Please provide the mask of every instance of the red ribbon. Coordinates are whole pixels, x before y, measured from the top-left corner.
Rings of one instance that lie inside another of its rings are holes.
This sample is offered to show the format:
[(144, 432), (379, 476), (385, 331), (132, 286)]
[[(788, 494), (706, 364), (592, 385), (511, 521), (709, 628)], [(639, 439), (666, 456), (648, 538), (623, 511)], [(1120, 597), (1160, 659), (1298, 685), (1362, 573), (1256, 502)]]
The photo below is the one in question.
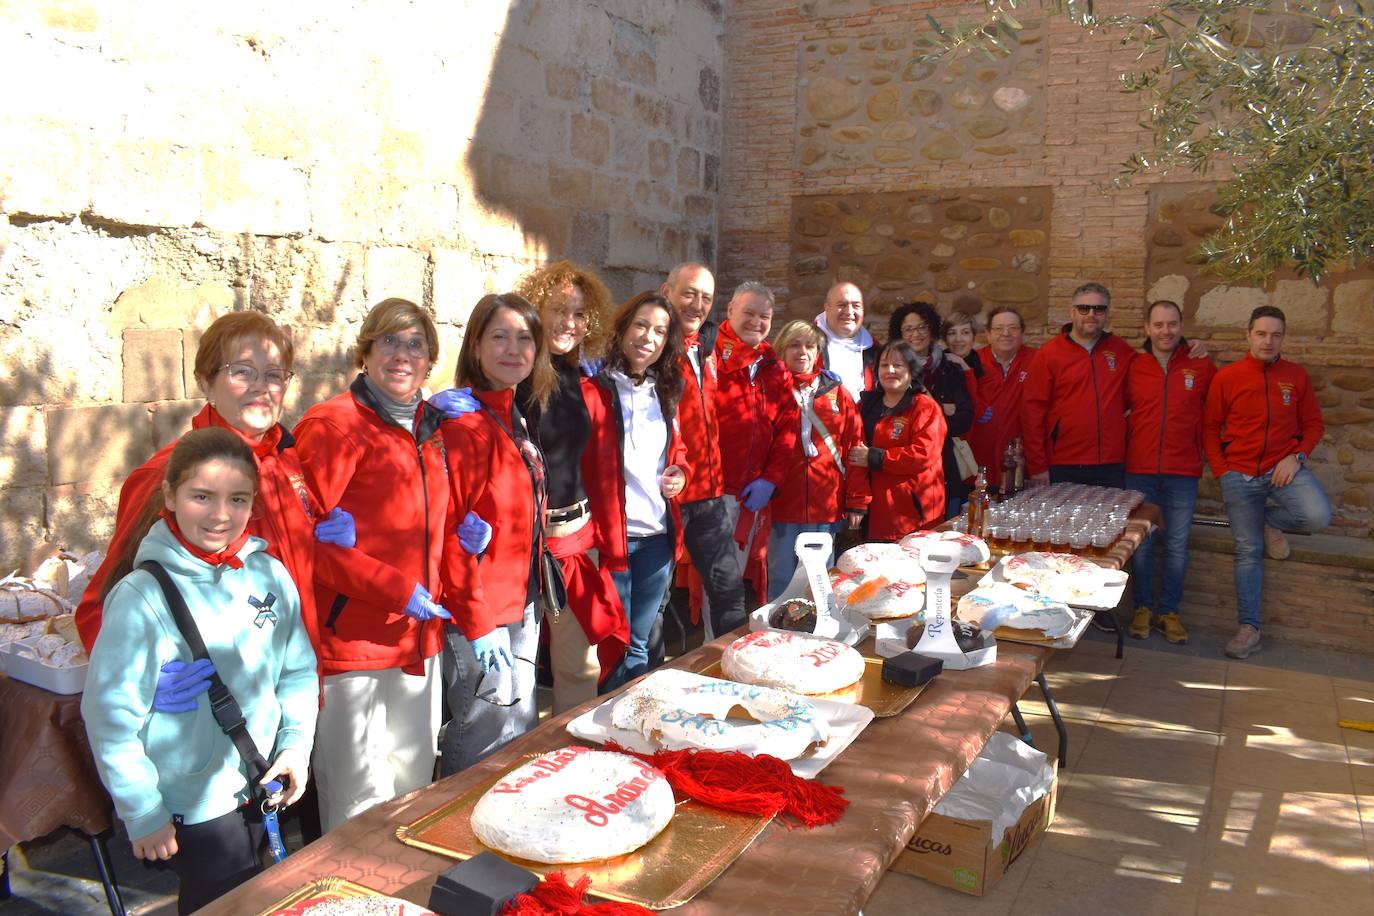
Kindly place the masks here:
[(159, 515), (166, 523), (169, 529), (181, 545), (194, 556), (212, 566), (226, 565), (233, 569), (241, 569), (244, 564), (237, 555), (249, 537), (246, 526), (237, 539), (221, 550), (213, 553), (208, 552), (187, 540), (179, 528), (174, 514), (165, 509)]

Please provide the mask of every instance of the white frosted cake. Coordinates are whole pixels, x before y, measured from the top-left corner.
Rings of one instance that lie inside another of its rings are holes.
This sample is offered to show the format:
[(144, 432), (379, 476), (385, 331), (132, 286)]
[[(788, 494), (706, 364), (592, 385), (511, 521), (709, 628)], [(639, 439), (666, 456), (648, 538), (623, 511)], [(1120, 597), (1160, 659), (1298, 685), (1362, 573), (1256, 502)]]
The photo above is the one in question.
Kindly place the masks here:
[(850, 686), (862, 677), (865, 663), (862, 656), (850, 646), (838, 641), (803, 633), (759, 629), (737, 639), (722, 654), (722, 669), (728, 678), (740, 682), (775, 687), (801, 694), (824, 694)]

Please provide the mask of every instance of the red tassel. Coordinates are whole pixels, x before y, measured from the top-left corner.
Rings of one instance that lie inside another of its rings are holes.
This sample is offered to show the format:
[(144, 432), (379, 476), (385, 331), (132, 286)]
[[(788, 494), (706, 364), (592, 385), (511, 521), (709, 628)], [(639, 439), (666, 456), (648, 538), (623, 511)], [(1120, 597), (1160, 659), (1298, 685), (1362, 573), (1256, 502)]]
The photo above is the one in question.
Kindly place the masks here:
[(635, 904), (608, 901), (594, 904), (585, 902), (592, 879), (584, 874), (575, 885), (569, 885), (563, 872), (551, 872), (529, 892), (515, 897), (501, 909), (499, 916), (652, 916), (652, 911)]
[(663, 772), (673, 789), (690, 798), (724, 810), (767, 816), (785, 813), (809, 828), (830, 824), (839, 820), (849, 803), (842, 788), (802, 779), (794, 774), (787, 762), (769, 755), (750, 756), (739, 752), (722, 752), (706, 750), (660, 750), (649, 756), (635, 752), (609, 740), (604, 749), (630, 755), (651, 763)]

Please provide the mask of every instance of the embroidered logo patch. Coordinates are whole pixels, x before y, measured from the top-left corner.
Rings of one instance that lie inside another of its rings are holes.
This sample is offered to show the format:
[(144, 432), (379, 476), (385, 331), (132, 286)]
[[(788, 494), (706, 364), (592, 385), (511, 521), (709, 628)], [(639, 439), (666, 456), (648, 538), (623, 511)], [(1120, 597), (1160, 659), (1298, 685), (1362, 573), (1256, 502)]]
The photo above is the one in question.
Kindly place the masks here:
[(1017, 379), (1018, 383), (1024, 383), (1028, 376), (1027, 370), (1021, 370), (1018, 375)]
[(729, 360), (733, 351), (733, 344), (728, 343), (723, 347), (722, 356), (725, 361)]
[(1278, 385), (1283, 405), (1286, 407), (1292, 405), (1292, 399), (1294, 387), (1292, 383), (1288, 382), (1279, 382)]
[(1116, 369), (1116, 358), (1114, 353), (1109, 351), (1104, 353), (1104, 359), (1107, 365), (1108, 370), (1114, 372)]
[(893, 436), (899, 438), (903, 435), (906, 423), (906, 418), (902, 417), (894, 418), (892, 429)]
[(1183, 370), (1183, 375), (1184, 385), (1186, 390), (1193, 390), (1195, 385), (1195, 379), (1196, 373), (1192, 370)]
[(260, 629), (267, 623), (271, 623), (275, 626), (277, 615), (272, 608), (278, 598), (275, 594), (268, 592), (265, 599), (258, 599), (250, 595), (247, 601), (257, 612), (253, 624)]

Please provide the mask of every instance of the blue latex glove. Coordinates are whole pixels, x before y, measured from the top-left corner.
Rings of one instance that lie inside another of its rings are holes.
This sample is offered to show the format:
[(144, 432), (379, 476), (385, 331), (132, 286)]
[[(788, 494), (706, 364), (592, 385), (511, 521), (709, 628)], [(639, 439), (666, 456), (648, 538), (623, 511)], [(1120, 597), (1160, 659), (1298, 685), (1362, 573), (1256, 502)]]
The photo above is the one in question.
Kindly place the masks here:
[(210, 688), (210, 677), (215, 671), (213, 663), (210, 659), (199, 659), (189, 663), (178, 660), (171, 661), (161, 666), (155, 690), (153, 710), (167, 713), (182, 713), (195, 711), (198, 706), (198, 698)]
[(489, 544), (492, 536), (492, 526), (474, 512), (468, 512), (456, 530), (459, 541), (464, 550), (475, 556), (482, 554)]
[(471, 388), (466, 387), (445, 390), (434, 395), (429, 398), (429, 403), (443, 411), (448, 419), (456, 419), (466, 414), (480, 410), (480, 404), (471, 393)]
[(511, 658), (509, 632), (503, 627), (498, 626), (489, 633), (470, 641), (477, 660), (486, 672), (498, 672), (504, 669), (509, 670), (513, 665)]
[(352, 549), (356, 543), (356, 528), (353, 515), (340, 507), (332, 509), (315, 527), (315, 537), (319, 542)]
[(403, 613), (415, 620), (423, 622), (438, 618), (445, 620), (451, 620), (451, 614), (441, 606), (434, 602), (427, 590), (423, 585), (417, 583), (411, 597), (403, 609)]
[(745, 486), (740, 496), (740, 500), (746, 509), (752, 512), (757, 512), (764, 507), (774, 494), (776, 488), (774, 484), (761, 478), (753, 481)]
[(980, 424), (985, 424), (991, 421), (993, 414), (993, 408), (989, 405), (980, 417), (975, 421)]

